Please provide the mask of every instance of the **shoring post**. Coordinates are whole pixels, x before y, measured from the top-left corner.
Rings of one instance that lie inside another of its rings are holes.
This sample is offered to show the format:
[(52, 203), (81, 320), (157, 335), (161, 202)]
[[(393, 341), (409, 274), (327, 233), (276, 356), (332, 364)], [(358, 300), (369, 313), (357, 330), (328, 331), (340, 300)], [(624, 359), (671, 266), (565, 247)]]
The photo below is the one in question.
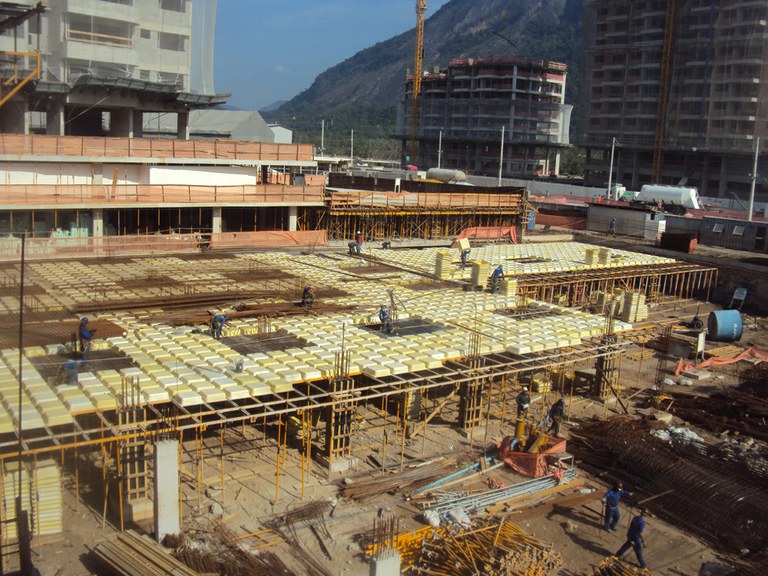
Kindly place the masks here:
[(223, 423), (220, 427), (220, 463), (221, 485), (221, 493), (222, 505), (224, 501), (225, 479), (225, 471), (224, 448), (224, 427)]
[[(183, 436), (184, 432), (182, 428), (179, 430), (178, 453), (177, 457), (178, 459), (178, 464), (179, 476), (181, 480), (183, 477)], [(179, 525), (182, 525), (183, 519), (183, 491), (180, 486), (178, 495), (179, 501)]]
[(275, 502), (276, 504), (279, 500), (280, 468), (281, 460), (281, 456), (280, 452), (281, 444), (280, 440), (281, 436), (282, 420), (282, 413), (278, 419), (277, 442), (276, 464), (275, 477)]

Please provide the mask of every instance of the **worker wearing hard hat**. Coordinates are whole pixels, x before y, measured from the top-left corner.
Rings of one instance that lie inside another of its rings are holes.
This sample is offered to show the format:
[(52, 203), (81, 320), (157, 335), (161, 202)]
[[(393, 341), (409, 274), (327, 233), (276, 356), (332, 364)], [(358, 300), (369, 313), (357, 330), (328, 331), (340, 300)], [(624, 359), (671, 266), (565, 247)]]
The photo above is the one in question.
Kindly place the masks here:
[(77, 385), (79, 380), (78, 376), (79, 368), (85, 363), (82, 361), (72, 360), (68, 360), (61, 365), (57, 373), (56, 382), (57, 385)]
[(357, 254), (360, 254), (363, 242), (363, 235), (362, 233), (359, 229), (356, 234), (356, 238), (355, 238)]
[(310, 285), (306, 285), (303, 291), (302, 298), (301, 307), (311, 307), (314, 303), (314, 296), (315, 298), (314, 289)]
[(520, 394), (516, 398), (517, 410), (517, 414), (518, 418), (523, 418), (527, 415), (527, 411), (531, 402), (531, 398), (527, 387), (524, 386)]
[(380, 309), (378, 315), (381, 322), (380, 330), (388, 333), (392, 333), (392, 318), (390, 312), (388, 308), (385, 304), (381, 304)]
[(499, 264), (492, 274), (491, 279), (491, 292), (495, 293), (499, 292), (500, 284), (500, 280), (504, 278), (504, 273), (503, 268), (501, 264)]
[(210, 325), (211, 331), (211, 336), (218, 340), (221, 339), (222, 332), (224, 324), (229, 320), (229, 316), (217, 314), (212, 317)]
[(83, 317), (80, 322), (79, 327), (79, 334), (81, 357), (83, 361), (87, 360), (96, 329), (88, 329), (89, 318)]
[(471, 249), (464, 249), (466, 250), (462, 250), (460, 255), (461, 261), (461, 268), (462, 270), (466, 268), (469, 254), (470, 254)]

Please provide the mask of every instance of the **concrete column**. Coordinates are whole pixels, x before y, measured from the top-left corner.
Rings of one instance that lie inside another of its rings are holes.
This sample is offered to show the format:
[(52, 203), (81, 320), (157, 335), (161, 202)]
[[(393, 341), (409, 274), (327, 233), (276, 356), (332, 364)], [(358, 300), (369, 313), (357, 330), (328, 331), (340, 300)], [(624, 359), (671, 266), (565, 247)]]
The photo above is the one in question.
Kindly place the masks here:
[(154, 462), (155, 470), (154, 493), (154, 518), (155, 538), (159, 543), (167, 534), (180, 534), (178, 447), (178, 440), (162, 440), (156, 443)]
[(369, 566), (369, 576), (399, 576), (401, 573), (401, 559), (399, 553), (396, 551), (390, 551), (372, 559)]
[(297, 207), (292, 206), (287, 209), (289, 210), (288, 215), (288, 231), (297, 231)]
[(189, 140), (189, 112), (179, 112), (177, 115), (177, 138), (181, 140)]
[(0, 131), (15, 134), (29, 134), (30, 125), (28, 104), (25, 98), (14, 98), (0, 108)]
[(134, 119), (132, 110), (113, 110), (110, 114), (110, 127), (109, 136), (114, 137), (125, 137), (130, 138), (134, 137), (133, 130), (133, 123)]
[(64, 107), (61, 101), (51, 101), (46, 111), (46, 134), (59, 136), (64, 135), (65, 126), (64, 119)]
[(133, 124), (133, 138), (143, 138), (143, 112), (140, 110), (132, 110)]
[(103, 237), (104, 233), (103, 209), (94, 209), (92, 212), (92, 236), (97, 238)]
[(219, 207), (213, 207), (212, 210), (212, 233), (217, 234), (222, 233), (222, 209)]

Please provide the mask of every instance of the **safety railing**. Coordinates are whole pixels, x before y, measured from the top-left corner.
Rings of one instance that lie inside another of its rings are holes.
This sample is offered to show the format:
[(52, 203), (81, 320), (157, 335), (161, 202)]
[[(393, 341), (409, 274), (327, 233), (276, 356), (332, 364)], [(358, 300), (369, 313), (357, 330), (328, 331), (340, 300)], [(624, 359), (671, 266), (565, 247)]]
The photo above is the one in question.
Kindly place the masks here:
[(224, 203), (269, 204), (279, 203), (290, 204), (322, 204), (324, 200), (324, 187), (318, 186), (273, 185), (205, 186), (179, 185), (125, 185), (121, 184), (81, 185), (20, 185), (0, 185), (0, 205), (66, 205), (153, 204), (209, 204)]
[(309, 144), (280, 144), (223, 140), (188, 140), (141, 138), (118, 138), (34, 135), (0, 134), (0, 155), (28, 156), (70, 156), (108, 158), (162, 158), (224, 160), (250, 160), (268, 162), (311, 162), (313, 158), (313, 146)]
[(417, 209), (453, 209), (460, 210), (487, 209), (520, 210), (522, 205), (522, 196), (518, 194), (440, 193), (417, 193), (409, 192), (405, 193), (360, 191), (333, 191), (330, 196), (331, 202), (331, 208), (350, 208)]

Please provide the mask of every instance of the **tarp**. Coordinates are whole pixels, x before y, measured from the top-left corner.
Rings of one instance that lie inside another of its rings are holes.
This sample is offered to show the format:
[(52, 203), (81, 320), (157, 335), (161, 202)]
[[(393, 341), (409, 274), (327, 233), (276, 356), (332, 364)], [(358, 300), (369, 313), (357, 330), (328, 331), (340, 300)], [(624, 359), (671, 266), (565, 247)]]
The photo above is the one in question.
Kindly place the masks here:
[(463, 238), (472, 239), (482, 239), (486, 240), (495, 239), (499, 239), (508, 237), (511, 243), (516, 244), (518, 243), (516, 229), (513, 227), (471, 227), (465, 229), (454, 241), (453, 245), (456, 245), (457, 241)]
[(764, 349), (756, 347), (752, 347), (733, 358), (715, 357), (711, 357), (704, 361), (696, 365), (687, 364), (681, 359), (675, 372), (676, 375), (680, 375), (683, 371), (694, 369), (701, 369), (712, 366), (718, 366), (727, 365), (747, 359), (754, 359), (764, 361), (768, 361), (768, 349)]

